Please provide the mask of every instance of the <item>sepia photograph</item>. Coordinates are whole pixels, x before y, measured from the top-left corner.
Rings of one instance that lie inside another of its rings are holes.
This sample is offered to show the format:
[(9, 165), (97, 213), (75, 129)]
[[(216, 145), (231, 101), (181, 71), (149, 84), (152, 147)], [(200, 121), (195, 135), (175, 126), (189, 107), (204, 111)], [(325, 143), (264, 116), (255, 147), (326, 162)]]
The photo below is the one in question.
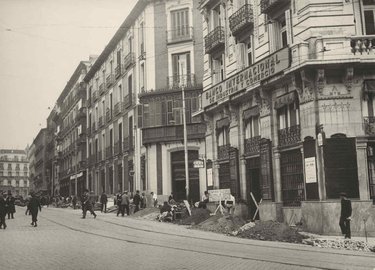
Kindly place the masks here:
[(375, 270), (375, 0), (0, 0), (0, 270), (91, 270), (112, 269), (155, 270), (244, 269), (280, 270), (309, 269), (340, 270)]

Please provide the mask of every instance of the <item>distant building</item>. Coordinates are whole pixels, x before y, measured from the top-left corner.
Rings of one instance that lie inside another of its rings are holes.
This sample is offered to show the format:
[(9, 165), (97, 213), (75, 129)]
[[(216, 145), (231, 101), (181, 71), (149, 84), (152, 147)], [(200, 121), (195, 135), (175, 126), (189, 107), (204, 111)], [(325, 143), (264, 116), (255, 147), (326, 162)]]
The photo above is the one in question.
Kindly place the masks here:
[(33, 186), (33, 190), (36, 192), (42, 191), (43, 192), (47, 192), (48, 190), (48, 184), (46, 174), (46, 148), (47, 144), (46, 142), (47, 132), (46, 128), (42, 128), (38, 133), (36, 137), (33, 142), (35, 146), (34, 159), (34, 166), (33, 170), (35, 170), (35, 172), (34, 176), (32, 180)]
[(25, 198), (29, 193), (29, 188), (30, 184), (29, 181), (29, 164), (25, 150), (0, 149), (0, 192), (12, 192), (13, 195), (19, 195)]

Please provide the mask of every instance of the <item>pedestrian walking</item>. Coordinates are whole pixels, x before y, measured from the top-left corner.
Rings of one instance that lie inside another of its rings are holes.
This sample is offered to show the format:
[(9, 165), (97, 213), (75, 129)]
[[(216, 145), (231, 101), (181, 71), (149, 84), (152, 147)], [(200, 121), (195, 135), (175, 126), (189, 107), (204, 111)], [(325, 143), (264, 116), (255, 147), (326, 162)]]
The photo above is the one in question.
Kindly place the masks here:
[(141, 208), (144, 209), (147, 207), (147, 198), (144, 192), (143, 192), (141, 196)]
[(121, 208), (122, 212), (121, 213), (123, 217), (125, 213), (125, 209), (126, 211), (127, 216), (131, 215), (130, 214), (129, 206), (130, 200), (129, 201), (128, 191), (126, 191), (122, 194), (121, 201)]
[(158, 195), (154, 194), (154, 192), (151, 192), (151, 194), (153, 202), (153, 207), (157, 207), (158, 201), (157, 200), (157, 196)]
[(33, 192), (31, 195), (32, 196), (29, 203), (29, 207), (32, 217), (32, 221), (31, 225), (35, 227), (37, 227), (37, 220), (38, 210), (41, 211), (41, 205), (39, 200), (35, 195)]
[(107, 195), (106, 196), (105, 192), (103, 192), (100, 198), (101, 208), (101, 212), (103, 212), (103, 209), (105, 214), (107, 209), (107, 204), (108, 200)]
[(31, 199), (31, 198), (30, 194), (29, 196), (27, 196), (25, 201), (26, 205), (26, 208), (25, 215), (31, 215), (30, 209), (29, 207), (29, 203)]
[(135, 205), (134, 212), (135, 213), (139, 211), (139, 208), (141, 201), (140, 191), (138, 190), (137, 189), (136, 193), (133, 198), (133, 204)]
[(87, 211), (88, 211), (93, 215), (95, 219), (97, 215), (95, 213), (93, 209), (93, 205), (91, 200), (92, 196), (90, 196), (89, 191), (86, 189), (83, 196), (83, 214), (82, 218), (85, 220)]
[(339, 224), (341, 230), (343, 235), (345, 235), (345, 239), (351, 239), (351, 233), (350, 224), (352, 212), (352, 208), (351, 201), (347, 198), (347, 194), (345, 192), (341, 192), (343, 193), (340, 193), (341, 203), (341, 212)]
[(6, 223), (6, 219), (5, 219), (7, 212), (7, 208), (6, 199), (5, 201), (2, 191), (0, 194), (0, 230), (2, 226), (5, 230), (7, 226)]
[(117, 209), (117, 216), (119, 216), (119, 214), (123, 212), (121, 203), (122, 201), (122, 195), (120, 189), (116, 195), (116, 204), (118, 208)]
[(74, 195), (72, 199), (72, 203), (74, 211), (76, 209), (77, 201), (77, 196)]
[(8, 219), (12, 218), (13, 220), (14, 218), (14, 213), (16, 212), (15, 207), (15, 199), (12, 195), (10, 191), (9, 190), (8, 195), (6, 199), (7, 209)]

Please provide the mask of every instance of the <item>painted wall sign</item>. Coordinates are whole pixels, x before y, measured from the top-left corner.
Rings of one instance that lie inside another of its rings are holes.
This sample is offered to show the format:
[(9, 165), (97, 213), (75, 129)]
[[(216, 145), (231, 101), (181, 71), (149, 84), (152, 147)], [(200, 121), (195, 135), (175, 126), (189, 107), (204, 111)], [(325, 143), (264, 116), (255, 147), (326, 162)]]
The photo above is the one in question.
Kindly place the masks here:
[(230, 194), (231, 196), (231, 192), (230, 189), (216, 189), (214, 190), (208, 190), (209, 196), (209, 201), (211, 202), (218, 201), (222, 200), (222, 201), (226, 200), (230, 200), (231, 199)]
[(316, 167), (316, 162), (315, 157), (308, 157), (310, 158), (305, 158), (305, 179), (306, 183), (315, 183), (317, 182)]
[(222, 82), (205, 91), (202, 96), (202, 107), (204, 108), (216, 102), (220, 103), (226, 100), (230, 96), (235, 93), (245, 89), (255, 84), (260, 82), (265, 79), (280, 72), (289, 67), (289, 48), (285, 48), (278, 51), (264, 59), (241, 71)]
[(212, 168), (208, 168), (210, 169), (207, 169), (207, 186), (213, 186), (213, 175)]

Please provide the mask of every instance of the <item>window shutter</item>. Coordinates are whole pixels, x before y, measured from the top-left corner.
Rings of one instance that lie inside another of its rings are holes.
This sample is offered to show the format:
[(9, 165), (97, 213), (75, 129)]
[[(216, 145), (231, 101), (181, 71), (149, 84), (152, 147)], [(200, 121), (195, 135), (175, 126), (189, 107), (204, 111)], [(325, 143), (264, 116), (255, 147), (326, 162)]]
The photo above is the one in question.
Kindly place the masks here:
[(293, 44), (293, 40), (292, 27), (291, 14), (291, 10), (289, 9), (285, 11), (286, 28), (287, 34), (287, 41), (288, 45), (289, 45)]
[(143, 106), (144, 105), (140, 104), (136, 107), (138, 107), (137, 110), (138, 124), (138, 128), (143, 128)]

